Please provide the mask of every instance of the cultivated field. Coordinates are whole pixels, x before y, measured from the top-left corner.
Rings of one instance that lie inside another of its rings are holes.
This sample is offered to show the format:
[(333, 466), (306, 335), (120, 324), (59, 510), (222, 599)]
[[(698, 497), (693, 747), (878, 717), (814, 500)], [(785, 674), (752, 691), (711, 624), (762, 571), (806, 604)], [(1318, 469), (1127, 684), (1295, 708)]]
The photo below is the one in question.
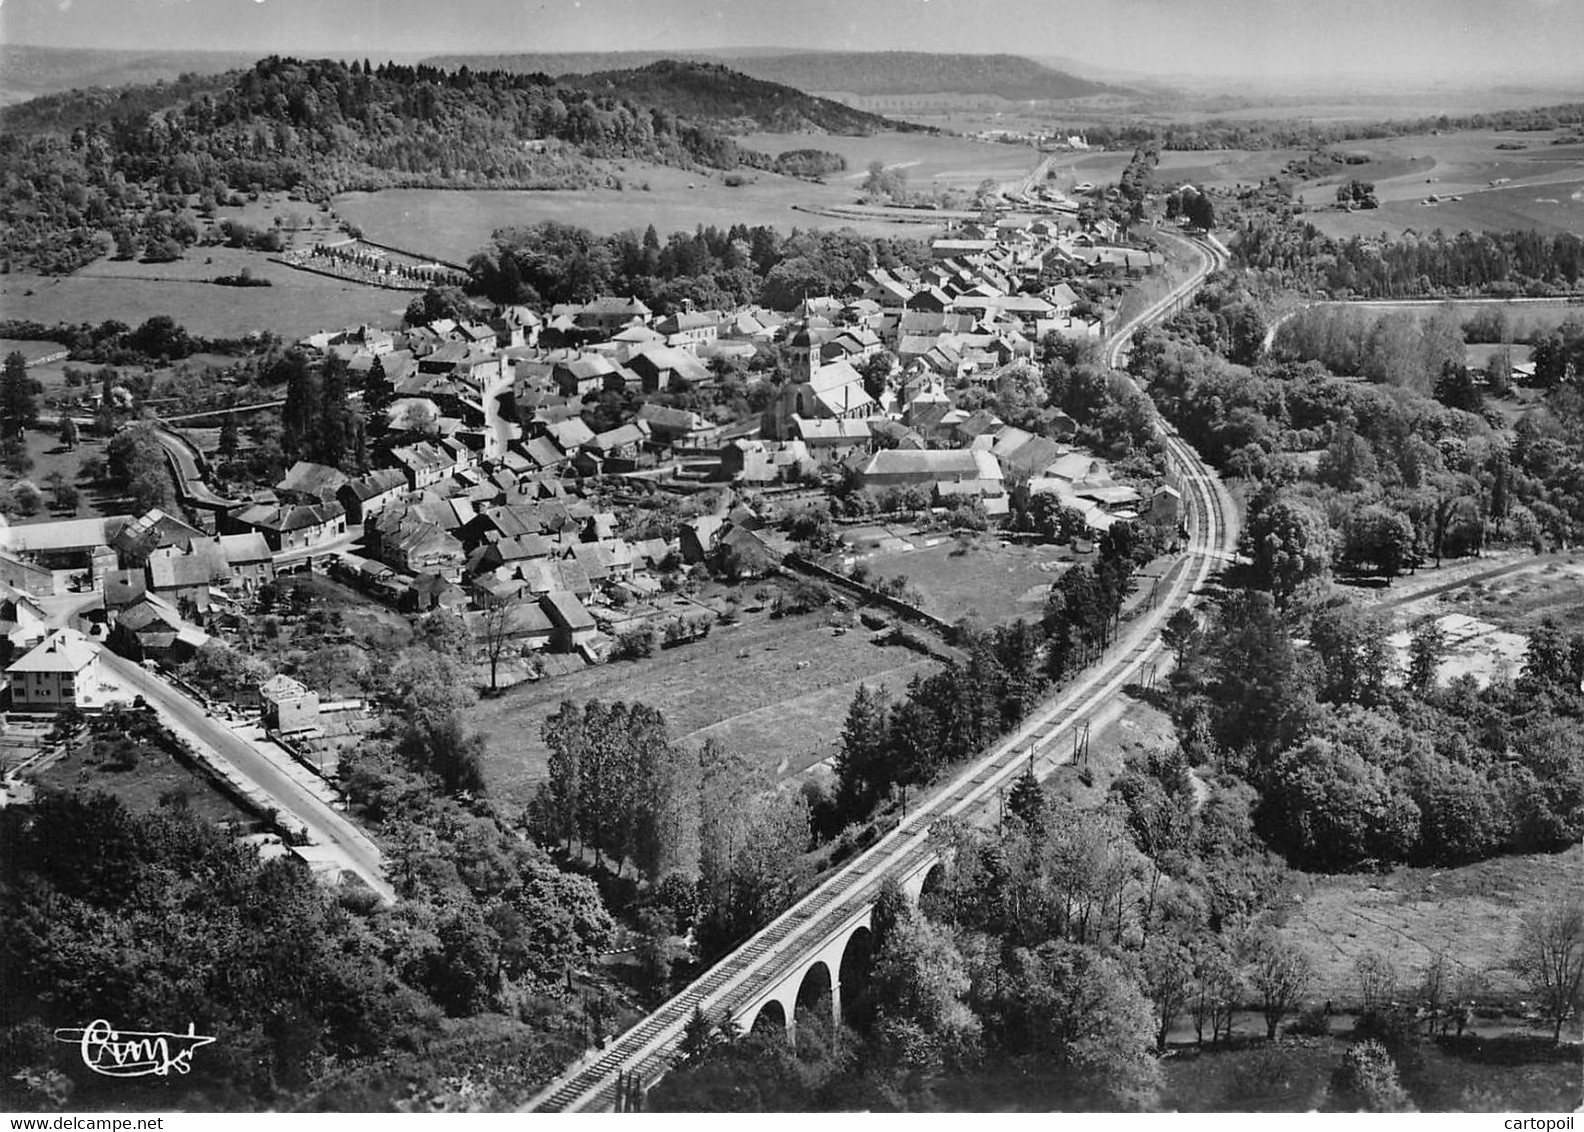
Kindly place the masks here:
[[(1348, 142), (1337, 148), (1370, 155), (1372, 162), (1339, 168), (1337, 174), (1306, 185), (1299, 195), (1311, 207), (1333, 203), (1336, 183), (1353, 177), (1374, 182), (1381, 208), (1350, 213), (1315, 209), (1307, 219), (1332, 236), (1399, 234), (1407, 230), (1434, 231), (1533, 229), (1547, 234), (1584, 229), (1584, 144), (1554, 145), (1555, 133), (1473, 131)], [(1461, 199), (1421, 203), (1431, 195)]]
[(1382, 875), (1321, 876), (1294, 873), (1295, 902), (1285, 917), (1284, 934), (1307, 951), (1316, 967), (1315, 999), (1353, 1000), (1359, 998), (1355, 961), (1373, 951), (1391, 960), (1404, 987), (1416, 985), (1433, 954), (1443, 950), (1459, 969), (1481, 974), (1492, 997), (1528, 997), (1507, 967), (1525, 914), (1576, 891), (1584, 860), (1584, 848), (1576, 847), (1558, 855), (1537, 854), (1502, 857), (1455, 869), (1399, 868)]
[[(19, 273), (0, 276), (0, 317), (44, 322), (99, 323), (113, 318), (134, 327), (155, 315), (169, 315), (192, 334), (209, 337), (239, 337), (253, 331), (274, 331), (289, 341), (323, 330), (364, 323), (391, 327), (399, 320), (412, 296), (295, 270), (269, 260), (263, 253), (215, 247), (191, 249), (183, 259), (165, 265), (103, 259), (68, 277), (44, 277)], [(273, 284), (269, 287), (243, 288), (221, 286), (209, 281), (217, 276), (237, 273), (244, 267)]]
[(593, 699), (646, 703), (664, 713), (672, 740), (697, 744), (710, 736), (741, 752), (776, 776), (793, 775), (832, 755), (849, 703), (859, 684), (882, 685), (897, 696), (913, 675), (930, 671), (935, 663), (905, 648), (873, 645), (870, 631), (857, 627), (837, 636), (826, 613), (774, 620), (756, 616), (735, 627), (718, 626), (704, 641), (656, 652), (652, 658), (634, 662), (617, 662), (518, 687), (493, 700), (481, 701), (468, 722), (488, 739), (490, 753), (486, 771), (493, 794), (524, 805), (544, 776), (548, 751), (541, 738), (542, 723), (565, 699), (580, 703)]
[(848, 161), (848, 169), (827, 179), (854, 192), (867, 176), (868, 166), (875, 161), (905, 172), (909, 187), (918, 191), (936, 183), (945, 188), (972, 190), (985, 179), (1006, 180), (1023, 176), (1039, 162), (1041, 156), (1028, 146), (984, 142), (968, 138), (907, 133), (882, 133), (866, 137), (812, 136), (804, 134), (751, 134), (738, 139), (744, 146), (774, 155), (790, 149), (815, 148), (840, 153)]

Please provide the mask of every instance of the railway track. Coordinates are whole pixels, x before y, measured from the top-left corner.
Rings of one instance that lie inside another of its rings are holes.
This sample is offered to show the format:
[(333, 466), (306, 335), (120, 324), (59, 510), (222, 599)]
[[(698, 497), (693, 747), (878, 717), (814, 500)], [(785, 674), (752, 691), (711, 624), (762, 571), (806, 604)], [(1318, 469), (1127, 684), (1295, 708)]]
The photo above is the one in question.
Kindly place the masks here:
[[(1017, 730), (919, 801), (905, 820), (666, 1003), (603, 1049), (581, 1059), (526, 1104), (524, 1111), (610, 1111), (616, 1104), (619, 1072), (651, 1084), (670, 1070), (683, 1030), (697, 1008), (716, 1018), (751, 1005), (794, 973), (809, 954), (840, 934), (867, 911), (886, 878), (908, 879), (931, 867), (936, 859), (929, 832), (943, 817), (975, 817), (1022, 773), (1029, 755), (1050, 747), (1122, 690), (1160, 650), (1159, 629), (1174, 610), (1187, 606), (1236, 541), (1235, 514), (1225, 490), (1191, 447), (1164, 424), (1156, 425), (1184, 484), (1190, 536), (1190, 550), (1168, 576), (1172, 578), (1158, 607), (1128, 624), (1102, 659), (1060, 692)], [(1136, 329), (1168, 312), (1225, 259), (1216, 245), (1192, 241), (1201, 258), (1201, 270), (1174, 292), (1120, 329), (1105, 353), (1108, 362), (1119, 358)]]

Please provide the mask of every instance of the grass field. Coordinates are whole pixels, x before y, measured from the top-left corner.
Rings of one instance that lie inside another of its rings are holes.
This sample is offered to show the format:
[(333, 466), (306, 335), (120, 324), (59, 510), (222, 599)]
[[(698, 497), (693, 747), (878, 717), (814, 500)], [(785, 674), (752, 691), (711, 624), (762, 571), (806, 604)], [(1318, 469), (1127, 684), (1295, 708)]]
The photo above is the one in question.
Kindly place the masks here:
[(891, 578), (902, 574), (923, 595), (925, 611), (952, 623), (966, 616), (983, 625), (1002, 624), (1020, 617), (1036, 619), (1042, 614), (1049, 587), (1063, 572), (1060, 567), (1071, 561), (1070, 550), (1055, 547), (1001, 546), (990, 538), (981, 540), (963, 555), (953, 539), (911, 550), (889, 550), (873, 554), (864, 559), (876, 577)]
[[(1462, 1043), (1420, 1043), (1399, 1064), (1399, 1077), (1419, 1112), (1573, 1111), (1580, 1102), (1577, 1059), (1546, 1048), (1543, 1043), (1468, 1039)], [(1160, 1107), (1172, 1112), (1309, 1111), (1325, 1104), (1328, 1083), (1353, 1039), (1349, 1033), (1327, 1037), (1286, 1037), (1275, 1047), (1261, 1041), (1227, 1050), (1176, 1049), (1162, 1064), (1165, 1080)]]
[(28, 778), (40, 786), (66, 790), (102, 791), (117, 797), (128, 809), (138, 812), (152, 811), (160, 806), (162, 797), (182, 796), (189, 811), (212, 821), (229, 821), (250, 827), (255, 817), (234, 803), (202, 775), (190, 769), (165, 752), (151, 746), (144, 748), (136, 768), (120, 770), (92, 758), (90, 742), (79, 742), (60, 760)]
[[(412, 297), (401, 292), (363, 286), (293, 269), (270, 261), (261, 253), (215, 247), (191, 249), (183, 259), (162, 265), (103, 259), (68, 277), (44, 277), (19, 273), (0, 276), (0, 317), (38, 321), (51, 325), (60, 321), (97, 323), (114, 318), (134, 327), (155, 315), (169, 315), (193, 334), (211, 337), (237, 337), (253, 331), (271, 330), (291, 340), (322, 330), (364, 323), (393, 327)], [(220, 286), (208, 281), (246, 266), (255, 276), (271, 280), (272, 287), (242, 288)]]
[[(1372, 319), (1387, 314), (1411, 314), (1422, 319), (1429, 319), (1447, 307), (1452, 307), (1460, 321), (1467, 321), (1479, 312), (1502, 311), (1515, 340), (1524, 339), (1536, 333), (1546, 333), (1568, 320), (1584, 321), (1584, 306), (1561, 299), (1495, 300), (1497, 299), (1406, 302), (1370, 301), (1315, 305), (1322, 306), (1346, 306)], [(1469, 364), (1483, 364), (1498, 347), (1481, 345), (1468, 348)], [(1527, 346), (1514, 345), (1514, 364), (1527, 360), (1529, 351)]]
[(1584, 864), (1584, 848), (1575, 847), (1561, 854), (1506, 856), (1455, 869), (1400, 868), (1383, 875), (1326, 876), (1293, 874), (1297, 900), (1284, 919), (1283, 934), (1309, 952), (1318, 976), (1310, 997), (1349, 1000), (1359, 996), (1355, 962), (1372, 951), (1390, 959), (1403, 986), (1415, 986), (1434, 953), (1444, 950), (1460, 970), (1468, 969), (1482, 974), (1492, 997), (1527, 997), (1507, 966), (1525, 913), (1574, 892)]
[(930, 672), (934, 663), (909, 650), (871, 645), (869, 631), (858, 628), (836, 636), (826, 615), (812, 614), (777, 620), (752, 616), (737, 627), (717, 627), (705, 641), (658, 652), (647, 660), (613, 663), (522, 686), (478, 705), (468, 722), (488, 739), (490, 752), (486, 770), (493, 794), (523, 805), (544, 776), (548, 751), (539, 734), (543, 722), (565, 699), (580, 703), (595, 699), (643, 702), (664, 713), (672, 740), (697, 744), (710, 736), (745, 753), (754, 763), (779, 776), (796, 773), (831, 755), (853, 693), (861, 682), (884, 686), (896, 695), (914, 674)]
[(882, 133), (866, 137), (810, 136), (802, 134), (751, 134), (738, 139), (744, 146), (774, 155), (790, 149), (815, 148), (836, 152), (847, 158), (848, 170), (828, 177), (829, 182), (855, 192), (867, 176), (868, 166), (875, 161), (905, 172), (909, 187), (918, 190), (938, 182), (942, 187), (972, 190), (984, 179), (1008, 180), (1023, 176), (1039, 162), (1041, 156), (1028, 146), (984, 142), (968, 138), (909, 133)]
[[(1437, 135), (1418, 135), (1351, 142), (1341, 148), (1371, 155), (1371, 163), (1346, 167), (1340, 174), (1307, 183), (1298, 195), (1313, 208), (1333, 203), (1337, 181), (1348, 176), (1374, 182), (1380, 209), (1347, 213), (1316, 208), (1307, 218), (1330, 236), (1400, 234), (1410, 228), (1424, 233), (1438, 228), (1448, 232), (1533, 228), (1547, 234), (1584, 228), (1584, 145), (1551, 145), (1552, 134), (1472, 131)], [(1421, 204), (1431, 194), (1462, 199)], [(1524, 147), (1520, 149), (1497, 149), (1502, 145)]]
[[(44, 493), (45, 505), (38, 513), (30, 517), (14, 516), (9, 520), (16, 525), (21, 525), (97, 515), (125, 513), (118, 501), (104, 494), (90, 491), (87, 484), (79, 478), (79, 470), (84, 460), (93, 457), (104, 458), (107, 441), (88, 435), (85, 429), (80, 435), (80, 442), (76, 451), (68, 451), (59, 443), (54, 430), (34, 429), (26, 432), (27, 451), (34, 464), (24, 477), (14, 477), (8, 474), (0, 475), (0, 483), (7, 488), (21, 478), (30, 480)], [(45, 481), (54, 471), (58, 471), (80, 491), (76, 509), (64, 510), (54, 508), (54, 497)]]

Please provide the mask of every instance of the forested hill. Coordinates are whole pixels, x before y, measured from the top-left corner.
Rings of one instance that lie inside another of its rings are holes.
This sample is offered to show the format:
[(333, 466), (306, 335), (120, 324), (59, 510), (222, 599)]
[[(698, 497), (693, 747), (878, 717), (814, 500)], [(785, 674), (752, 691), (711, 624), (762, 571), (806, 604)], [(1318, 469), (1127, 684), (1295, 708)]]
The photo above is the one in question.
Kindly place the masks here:
[(663, 57), (698, 62), (721, 63), (753, 78), (806, 91), (838, 92), (872, 96), (953, 93), (1000, 96), (1012, 100), (1062, 100), (1109, 93), (1128, 93), (1125, 89), (1077, 77), (1020, 56), (952, 54), (913, 52), (792, 52), (781, 54), (747, 54), (729, 58), (702, 52), (678, 52), (663, 56), (659, 53), (447, 55), (426, 60), (433, 65), (556, 75), (600, 70), (641, 68)]
[(845, 135), (867, 135), (887, 129), (916, 130), (922, 127), (893, 121), (777, 83), (764, 81), (721, 64), (665, 59), (634, 69), (561, 76), (560, 82), (599, 94), (634, 101), (730, 132), (796, 132), (816, 131)]
[(250, 188), (296, 191), (315, 201), (344, 190), (395, 187), (564, 188), (597, 183), (607, 176), (592, 159), (637, 159), (688, 167), (772, 167), (771, 157), (741, 148), (710, 126), (677, 113), (531, 75), (271, 57), (216, 84), (200, 79), (102, 97), (78, 93), (50, 96), (0, 111), (0, 157), (10, 174), (0, 186), (0, 253), (11, 266), (68, 272), (102, 254), (110, 233), (131, 227), (128, 244), (185, 242), (197, 232), (188, 210), (195, 195), (201, 208)]

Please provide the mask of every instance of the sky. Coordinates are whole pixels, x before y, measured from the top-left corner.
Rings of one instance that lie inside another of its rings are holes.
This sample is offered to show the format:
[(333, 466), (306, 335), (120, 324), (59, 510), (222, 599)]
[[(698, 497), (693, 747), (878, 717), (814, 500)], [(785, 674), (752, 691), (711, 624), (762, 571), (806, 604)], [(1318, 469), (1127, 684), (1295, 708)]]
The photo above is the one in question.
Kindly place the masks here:
[(0, 41), (42, 46), (247, 51), (339, 56), (417, 53), (713, 49), (747, 47), (952, 51), (1067, 57), (1143, 75), (1229, 75), (1269, 79), (1352, 75), (1433, 81), (1508, 77), (1513, 83), (1560, 78), (1584, 80), (1584, 0), (878, 0), (0, 0)]

